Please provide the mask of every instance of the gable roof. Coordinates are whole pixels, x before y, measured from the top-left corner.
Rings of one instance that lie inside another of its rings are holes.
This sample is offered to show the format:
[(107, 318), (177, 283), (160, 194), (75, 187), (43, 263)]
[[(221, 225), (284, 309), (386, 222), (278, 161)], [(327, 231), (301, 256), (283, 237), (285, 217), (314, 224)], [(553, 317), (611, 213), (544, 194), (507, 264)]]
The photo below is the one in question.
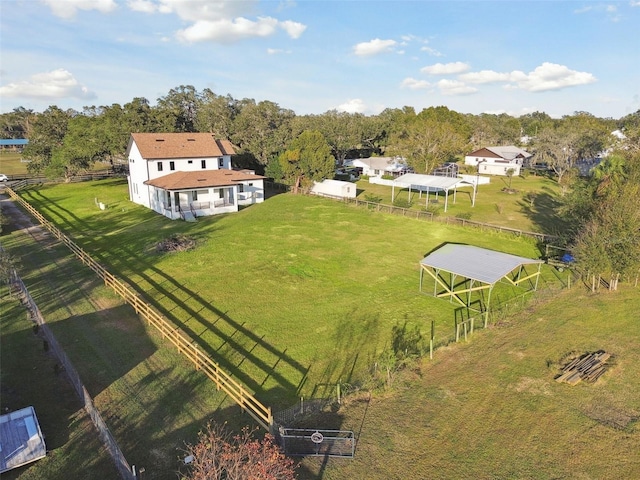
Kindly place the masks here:
[(261, 180), (267, 177), (252, 173), (248, 170), (237, 170), (221, 169), (219, 170), (212, 170), (190, 171), (187, 172), (179, 171), (154, 179), (143, 182), (146, 184), (166, 190), (181, 190), (216, 187), (235, 185), (239, 182), (246, 181)]
[[(524, 150), (512, 145), (508, 146), (499, 146), (485, 147), (481, 149), (474, 151), (466, 156), (496, 156), (502, 158), (506, 160), (512, 160), (519, 157), (528, 158), (532, 156), (532, 154)], [(486, 155), (487, 151), (494, 155)]]
[(234, 155), (235, 152), (230, 142), (226, 140), (217, 140), (211, 133), (132, 133), (127, 153), (131, 148), (132, 142), (135, 142), (141, 155), (145, 159), (191, 158), (197, 158), (220, 157), (226, 155)]
[(370, 157), (364, 158), (354, 159), (349, 161), (352, 165), (356, 165), (358, 163), (365, 165), (371, 169), (386, 170), (390, 171), (400, 169), (407, 166), (405, 161), (398, 157)]

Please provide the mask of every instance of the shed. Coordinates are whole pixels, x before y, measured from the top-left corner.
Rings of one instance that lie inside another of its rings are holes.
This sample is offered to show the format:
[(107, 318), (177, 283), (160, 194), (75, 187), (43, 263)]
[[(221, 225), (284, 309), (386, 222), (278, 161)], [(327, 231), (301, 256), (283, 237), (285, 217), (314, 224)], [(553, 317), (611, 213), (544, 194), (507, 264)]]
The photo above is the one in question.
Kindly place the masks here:
[[(433, 296), (437, 298), (448, 298), (469, 309), (483, 314), (486, 322), (490, 308), (491, 294), (495, 285), (500, 281), (504, 281), (513, 286), (523, 287), (528, 285), (527, 291), (533, 291), (537, 289), (541, 266), (544, 262), (540, 260), (527, 258), (474, 246), (449, 243), (432, 252), (420, 261), (420, 291), (423, 292), (423, 278), (425, 271), (433, 280)], [(488, 296), (480, 300), (471, 298), (473, 293), (484, 294), (485, 291)], [(535, 272), (526, 272), (526, 266), (534, 266)], [(478, 308), (471, 306), (479, 303)]]
[(20, 410), (5, 414), (0, 416), (0, 474), (5, 472), (40, 459), (46, 456), (46, 448), (43, 435), (38, 422), (34, 408), (30, 406)]
[(326, 179), (321, 182), (315, 182), (311, 189), (311, 193), (316, 195), (333, 197), (348, 198), (355, 198), (357, 189), (355, 184), (350, 182), (337, 180)]

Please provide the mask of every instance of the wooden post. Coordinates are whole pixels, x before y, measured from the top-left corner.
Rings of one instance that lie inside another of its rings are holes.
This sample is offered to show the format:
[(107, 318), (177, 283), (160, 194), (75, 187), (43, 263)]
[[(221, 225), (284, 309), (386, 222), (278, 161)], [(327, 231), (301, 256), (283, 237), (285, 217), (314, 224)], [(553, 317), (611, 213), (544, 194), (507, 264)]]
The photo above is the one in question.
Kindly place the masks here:
[(339, 380), (339, 382), (337, 384), (337, 398), (338, 404), (341, 404), (341, 385), (340, 387), (341, 380)]
[(430, 346), (430, 359), (433, 359), (433, 350), (435, 334), (435, 320), (432, 320), (431, 323), (431, 327)]

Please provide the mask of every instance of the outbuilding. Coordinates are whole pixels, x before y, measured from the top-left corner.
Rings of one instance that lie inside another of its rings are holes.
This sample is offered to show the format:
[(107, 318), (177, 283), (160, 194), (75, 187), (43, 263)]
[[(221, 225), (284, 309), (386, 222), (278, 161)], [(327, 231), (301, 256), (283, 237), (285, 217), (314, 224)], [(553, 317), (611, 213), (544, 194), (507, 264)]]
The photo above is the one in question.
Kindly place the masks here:
[(330, 179), (326, 179), (321, 182), (315, 182), (311, 189), (311, 193), (316, 195), (323, 196), (345, 198), (356, 198), (356, 184), (350, 182)]

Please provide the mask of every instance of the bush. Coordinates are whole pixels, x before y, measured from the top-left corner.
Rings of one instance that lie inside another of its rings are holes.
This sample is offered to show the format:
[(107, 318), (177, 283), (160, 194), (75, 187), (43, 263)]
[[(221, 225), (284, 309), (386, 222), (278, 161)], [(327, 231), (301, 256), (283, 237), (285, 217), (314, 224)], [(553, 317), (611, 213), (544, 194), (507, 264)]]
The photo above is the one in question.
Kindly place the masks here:
[(366, 201), (374, 203), (379, 203), (382, 201), (382, 197), (377, 196), (373, 194), (366, 194), (364, 198)]
[(455, 218), (466, 220), (470, 220), (472, 216), (472, 213), (470, 212), (463, 212), (456, 214)]
[(413, 203), (406, 199), (396, 199), (393, 203), (394, 206), (402, 208), (411, 208), (412, 204)]

